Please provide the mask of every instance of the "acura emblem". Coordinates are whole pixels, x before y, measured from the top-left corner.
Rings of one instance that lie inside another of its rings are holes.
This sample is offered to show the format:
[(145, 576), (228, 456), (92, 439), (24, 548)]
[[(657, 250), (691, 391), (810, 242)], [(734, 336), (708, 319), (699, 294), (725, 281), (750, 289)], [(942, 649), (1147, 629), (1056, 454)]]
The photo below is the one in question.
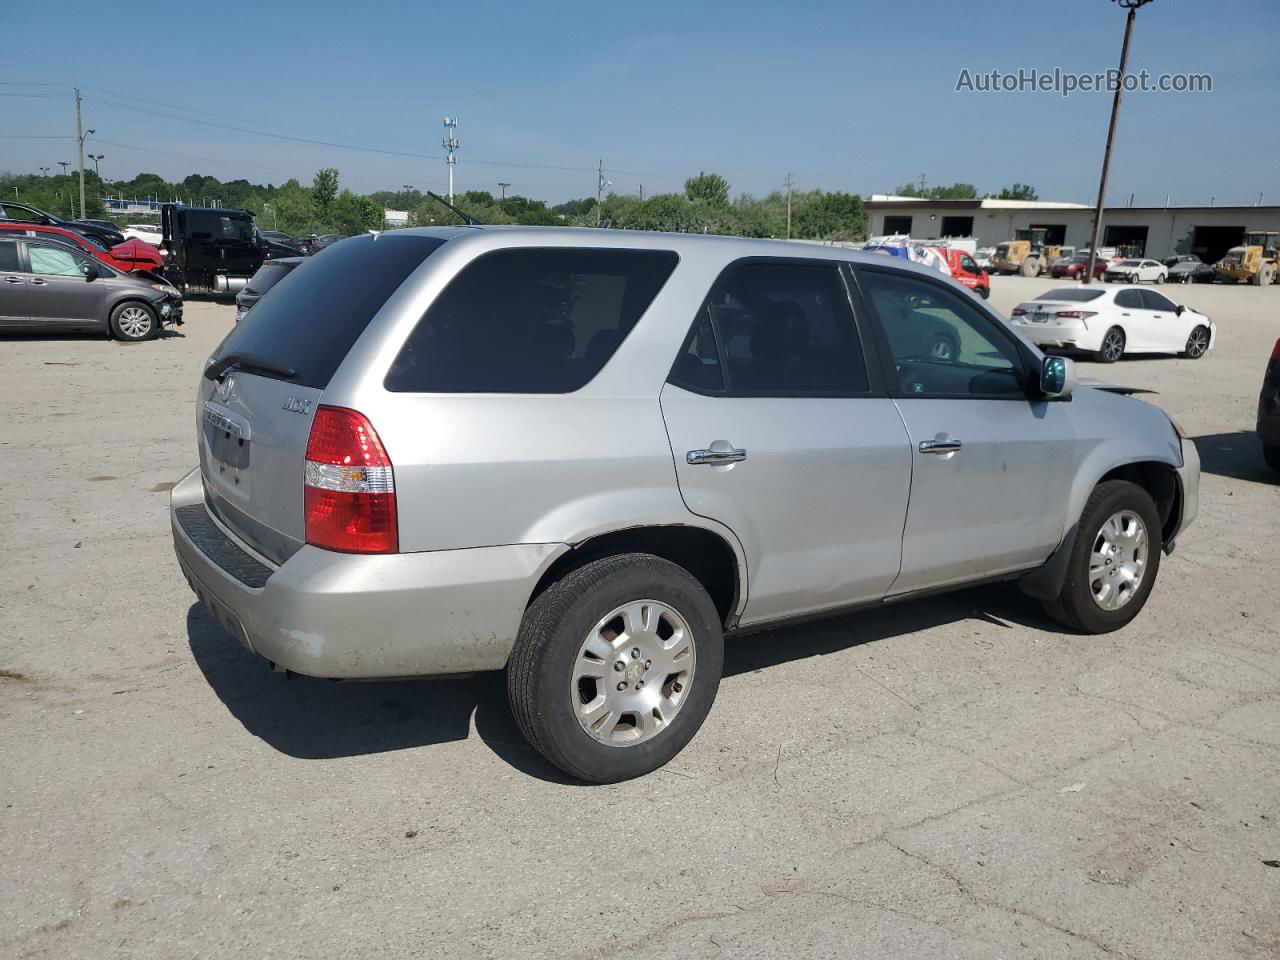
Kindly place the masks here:
[(219, 401), (224, 403), (228, 401), (234, 389), (234, 374), (228, 374), (222, 380), (218, 382), (215, 388), (215, 396)]

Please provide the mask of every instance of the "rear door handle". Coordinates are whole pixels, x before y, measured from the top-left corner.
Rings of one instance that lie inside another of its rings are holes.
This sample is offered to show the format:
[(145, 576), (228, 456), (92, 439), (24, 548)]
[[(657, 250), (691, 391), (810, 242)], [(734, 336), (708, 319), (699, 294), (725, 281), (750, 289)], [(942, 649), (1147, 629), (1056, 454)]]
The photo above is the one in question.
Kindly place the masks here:
[(952, 453), (961, 449), (963, 445), (960, 440), (952, 439), (935, 439), (933, 440), (924, 440), (919, 443), (919, 451), (923, 454), (943, 454)]
[(34, 278), (29, 282), (33, 285), (47, 285), (47, 281), (39, 278)]
[(5, 283), (14, 284), (21, 284), (25, 282), (22, 278), (10, 276), (3, 278)]
[(747, 457), (747, 450), (740, 448), (732, 448), (724, 450), (704, 449), (691, 450), (687, 452), (686, 459), (687, 463), (691, 465), (707, 464), (711, 465), (728, 464), (744, 461)]

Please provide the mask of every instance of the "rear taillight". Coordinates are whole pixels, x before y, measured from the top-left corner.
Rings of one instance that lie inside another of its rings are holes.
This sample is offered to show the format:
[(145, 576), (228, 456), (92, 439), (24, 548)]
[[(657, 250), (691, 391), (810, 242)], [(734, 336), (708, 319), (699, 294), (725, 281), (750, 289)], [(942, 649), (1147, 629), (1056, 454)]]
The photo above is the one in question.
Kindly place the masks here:
[(1019, 307), (1013, 309), (1011, 315), (1015, 317), (1020, 316), (1025, 316), (1027, 312), (1024, 308)]
[(357, 553), (393, 553), (398, 551), (398, 529), (393, 465), (372, 425), (360, 412), (340, 407), (319, 406), (313, 421), (306, 451), (304, 496), (305, 536), (307, 543), (330, 550)]
[(1062, 319), (1085, 319), (1096, 315), (1096, 311), (1057, 311), (1056, 317)]

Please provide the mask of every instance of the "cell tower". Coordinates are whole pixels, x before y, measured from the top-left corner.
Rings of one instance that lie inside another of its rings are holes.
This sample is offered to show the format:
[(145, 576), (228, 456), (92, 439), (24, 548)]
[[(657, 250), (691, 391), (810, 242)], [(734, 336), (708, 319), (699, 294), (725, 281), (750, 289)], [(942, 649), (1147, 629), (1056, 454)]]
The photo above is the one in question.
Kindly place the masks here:
[(446, 116), (442, 121), (445, 128), (445, 135), (442, 144), (447, 153), (447, 162), (449, 186), (448, 191), (450, 204), (454, 201), (454, 171), (456, 164), (456, 151), (459, 146), (459, 142), (456, 137), (457, 119)]

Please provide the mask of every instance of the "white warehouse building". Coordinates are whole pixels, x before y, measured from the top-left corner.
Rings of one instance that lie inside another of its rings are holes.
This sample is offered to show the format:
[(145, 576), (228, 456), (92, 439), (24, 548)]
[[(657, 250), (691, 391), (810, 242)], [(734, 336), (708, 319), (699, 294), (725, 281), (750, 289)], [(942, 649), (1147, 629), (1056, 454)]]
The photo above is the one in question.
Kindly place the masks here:
[[(871, 235), (906, 234), (919, 239), (974, 237), (979, 247), (992, 247), (1001, 242), (1017, 238), (1017, 231), (1044, 227), (1049, 242), (1082, 248), (1090, 243), (1094, 208), (1074, 203), (1005, 200), (991, 198), (964, 200), (934, 200), (875, 194), (865, 201)], [(1196, 254), (1209, 263), (1217, 261), (1229, 248), (1240, 243), (1246, 231), (1280, 231), (1280, 206), (1235, 206), (1105, 207), (1100, 247), (1124, 247), (1132, 255), (1162, 259), (1179, 254)]]

